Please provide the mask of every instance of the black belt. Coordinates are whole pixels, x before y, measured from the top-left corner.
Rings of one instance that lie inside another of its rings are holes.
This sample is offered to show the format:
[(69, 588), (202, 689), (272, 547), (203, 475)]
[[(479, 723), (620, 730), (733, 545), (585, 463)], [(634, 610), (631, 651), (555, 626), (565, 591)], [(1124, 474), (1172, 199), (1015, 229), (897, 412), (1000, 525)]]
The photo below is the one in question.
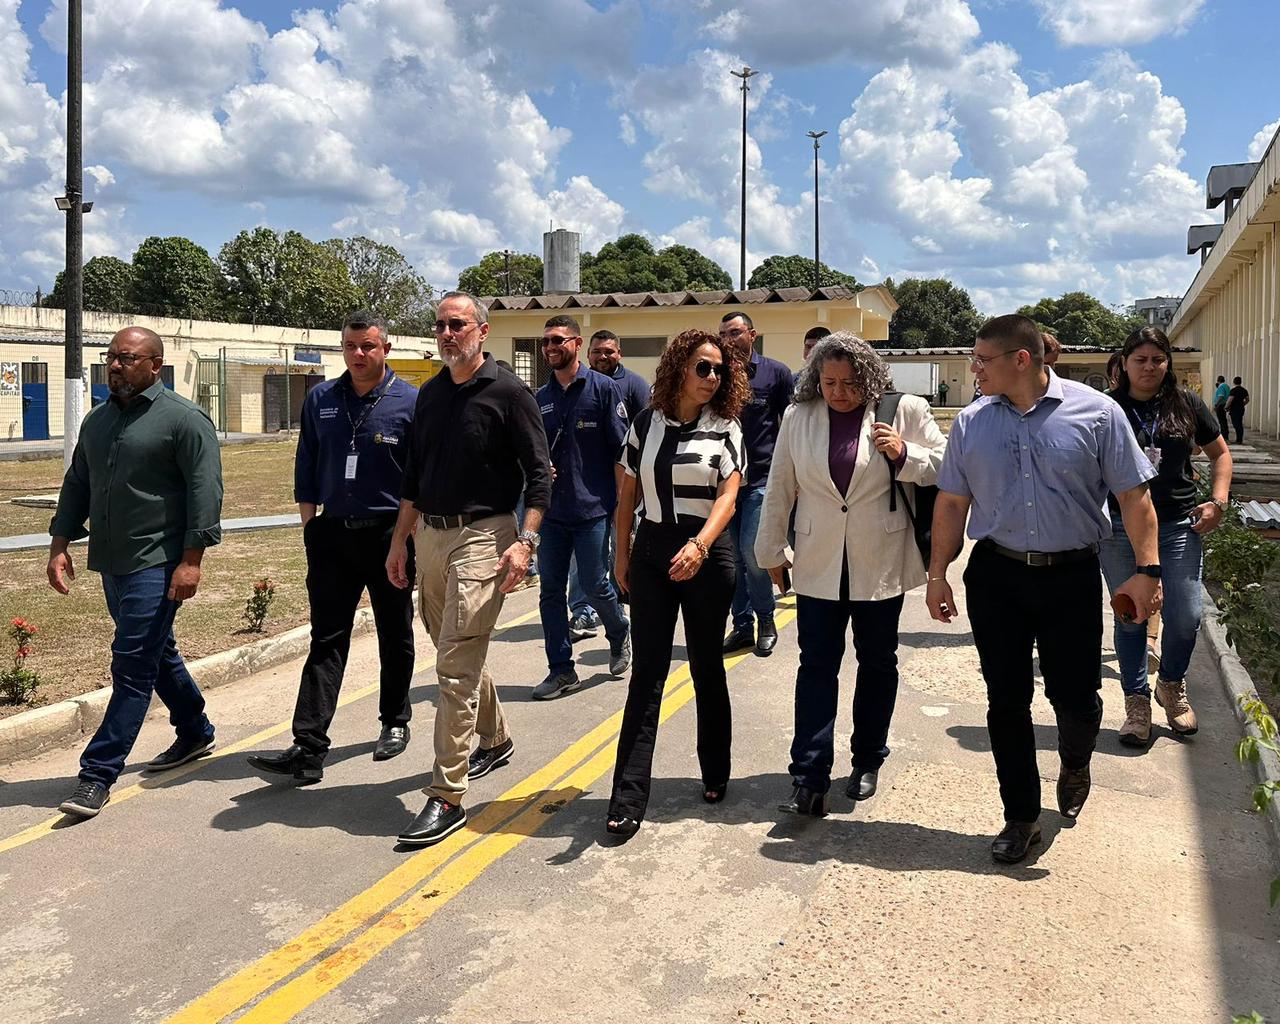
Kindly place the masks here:
[(395, 519), (397, 514), (391, 513), (361, 518), (353, 517), (326, 517), (341, 524), (345, 528), (351, 530), (364, 529), (389, 526)]
[(461, 528), (471, 524), (479, 519), (488, 517), (471, 514), (462, 514), (447, 516), (438, 516), (423, 514), (423, 520), (426, 525), (434, 529), (440, 530)]
[(979, 543), (1002, 556), (1029, 566), (1038, 567), (1045, 567), (1082, 561), (1096, 556), (1098, 552), (1098, 544), (1093, 544), (1083, 548), (1053, 552), (1021, 551), (1002, 546), (989, 539), (985, 539)]

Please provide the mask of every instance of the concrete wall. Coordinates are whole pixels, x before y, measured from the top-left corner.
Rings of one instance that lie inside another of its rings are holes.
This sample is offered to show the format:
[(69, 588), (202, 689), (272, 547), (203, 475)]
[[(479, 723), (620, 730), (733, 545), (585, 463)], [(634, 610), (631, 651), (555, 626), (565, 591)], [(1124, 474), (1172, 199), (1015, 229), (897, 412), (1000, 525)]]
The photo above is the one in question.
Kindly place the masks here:
[[(297, 349), (321, 352), (320, 371), (330, 378), (343, 372), (340, 332), (91, 312), (83, 315), (85, 409), (89, 409), (89, 365), (100, 362), (113, 333), (132, 324), (153, 329), (166, 341), (165, 363), (174, 369), (174, 391), (192, 400), (197, 400), (197, 360), (225, 356), (227, 361), (227, 424), (218, 424), (221, 430), (256, 432), (263, 430), (263, 377), (268, 373), (283, 373), (286, 357), (293, 372), (309, 373), (316, 365), (297, 362)], [(42, 362), (47, 365), (50, 437), (63, 435), (63, 335), (65, 322), (64, 311), (33, 307), (0, 305), (0, 363)], [(0, 394), (0, 440), (22, 440), (23, 412), (21, 394)], [(392, 336), (394, 354), (415, 358), (435, 354), (434, 340)], [(258, 365), (240, 360), (279, 360), (279, 366)]]

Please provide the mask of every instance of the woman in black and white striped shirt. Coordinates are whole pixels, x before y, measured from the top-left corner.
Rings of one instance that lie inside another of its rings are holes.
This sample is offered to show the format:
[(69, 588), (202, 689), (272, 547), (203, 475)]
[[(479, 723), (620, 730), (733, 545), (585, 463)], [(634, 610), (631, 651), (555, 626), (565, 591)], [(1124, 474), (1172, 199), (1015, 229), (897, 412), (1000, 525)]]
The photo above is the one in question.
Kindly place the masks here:
[[(675, 337), (664, 351), (656, 375), (650, 407), (636, 416), (627, 437), (620, 462), (624, 473), (616, 514), (615, 578), (631, 596), (634, 660), (620, 735), (607, 830), (626, 839), (635, 833), (644, 817), (650, 792), (653, 753), (663, 690), (670, 667), (677, 614), (682, 615), (698, 716), (697, 735), (703, 799), (712, 804), (725, 798), (730, 771), (731, 713), (721, 645), (735, 585), (735, 552), (726, 527), (732, 518), (745, 461), (738, 415), (750, 394), (745, 372), (736, 355), (713, 334), (690, 329)], [(629, 540), (634, 511), (640, 502), (644, 511), (633, 543)]]

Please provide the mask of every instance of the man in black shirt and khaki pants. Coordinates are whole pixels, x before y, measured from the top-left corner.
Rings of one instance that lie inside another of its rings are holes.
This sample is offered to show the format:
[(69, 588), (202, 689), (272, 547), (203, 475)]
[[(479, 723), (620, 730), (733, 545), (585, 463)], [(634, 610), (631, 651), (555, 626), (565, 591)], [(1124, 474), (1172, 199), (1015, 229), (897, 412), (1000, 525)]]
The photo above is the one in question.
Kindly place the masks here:
[[(506, 595), (523, 579), (538, 542), (538, 530), (551, 496), (551, 470), (547, 442), (538, 405), (516, 376), (500, 367), (482, 349), (489, 329), (486, 306), (469, 293), (451, 292), (440, 301), (435, 326), (438, 348), (447, 368), (420, 389), (406, 462), (399, 514), (386, 565), (391, 583), (407, 588), (407, 538), (414, 532), (420, 613), (437, 649), (438, 701), (434, 728), (435, 764), (426, 806), (398, 838), (404, 844), (426, 846), (439, 842), (467, 821), (462, 803), (468, 783), (507, 763), (514, 748), (486, 661), (488, 644)], [(523, 487), (525, 514), (518, 536), (514, 512)], [(478, 734), (479, 748), (471, 752), (472, 735)]]

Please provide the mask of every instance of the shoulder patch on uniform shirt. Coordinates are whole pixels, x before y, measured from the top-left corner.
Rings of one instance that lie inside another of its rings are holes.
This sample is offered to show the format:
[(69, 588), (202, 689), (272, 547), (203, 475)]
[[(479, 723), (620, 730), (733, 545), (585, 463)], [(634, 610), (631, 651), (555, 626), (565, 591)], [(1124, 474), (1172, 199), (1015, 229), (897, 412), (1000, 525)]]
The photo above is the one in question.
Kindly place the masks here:
[(623, 401), (619, 401), (615, 408), (616, 413), (620, 418), (624, 420), (628, 419), (628, 413), (626, 405)]

